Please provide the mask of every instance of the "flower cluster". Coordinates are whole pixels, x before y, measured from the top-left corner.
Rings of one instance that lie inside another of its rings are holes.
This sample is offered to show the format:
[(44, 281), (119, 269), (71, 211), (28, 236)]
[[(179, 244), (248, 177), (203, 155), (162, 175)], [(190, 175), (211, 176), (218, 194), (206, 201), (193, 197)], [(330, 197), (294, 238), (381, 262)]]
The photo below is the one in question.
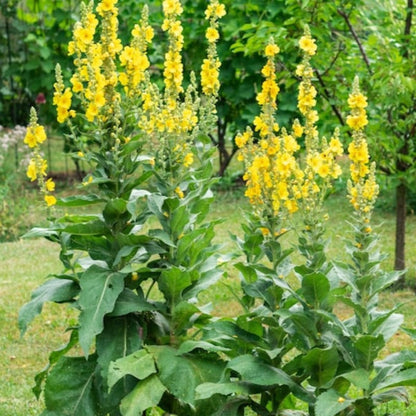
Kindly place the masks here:
[[(191, 148), (195, 138), (212, 126), (216, 117), (215, 104), (219, 87), (218, 73), (219, 65), (215, 42), (219, 39), (218, 19), (225, 14), (225, 6), (214, 0), (209, 4), (206, 13), (209, 25), (206, 35), (208, 42), (207, 58), (204, 62), (201, 75), (202, 90), (205, 96), (203, 101), (198, 94), (195, 74), (190, 74), (188, 88), (183, 88), (183, 74), (182, 51), (184, 42), (182, 25), (179, 18), (183, 11), (180, 0), (164, 0), (162, 4), (164, 16), (162, 30), (167, 33), (168, 44), (163, 63), (163, 86), (151, 80), (150, 65), (147, 51), (155, 32), (148, 22), (148, 8), (144, 5), (140, 22), (133, 27), (131, 42), (123, 47), (118, 37), (117, 0), (102, 0), (94, 10), (93, 3), (81, 4), (81, 17), (74, 27), (73, 38), (69, 46), (69, 54), (74, 56), (75, 71), (71, 78), (72, 88), (65, 88), (59, 66), (57, 66), (54, 102), (57, 107), (59, 122), (68, 122), (74, 138), (78, 137), (71, 119), (77, 114), (71, 108), (73, 98), (77, 97), (85, 110), (84, 117), (90, 122), (95, 124), (94, 140), (102, 140), (99, 144), (113, 153), (122, 152), (123, 144), (127, 143), (141, 131), (146, 135), (152, 152), (156, 154), (151, 166), (164, 172), (171, 172), (173, 194), (178, 185), (179, 169), (186, 173), (194, 162), (194, 154)], [(82, 140), (76, 139), (80, 151), (85, 150)], [(82, 151), (78, 156), (90, 160)], [(129, 116), (129, 123), (124, 121)]]
[[(261, 114), (254, 119), (254, 129), (259, 135), (258, 141), (253, 139), (254, 132), (248, 128), (245, 133), (237, 135), (236, 144), (240, 149), (239, 160), (245, 162), (246, 170), (244, 177), (247, 186), (246, 195), (261, 217), (268, 217), (295, 213), (302, 204), (304, 214), (310, 212), (312, 216), (318, 215), (325, 189), (330, 185), (332, 180), (341, 174), (341, 169), (337, 162), (337, 157), (344, 153), (337, 129), (329, 142), (324, 138), (320, 139), (316, 125), (318, 114), (314, 108), (316, 104), (316, 90), (312, 83), (313, 71), (309, 59), (317, 52), (315, 43), (306, 27), (305, 32), (299, 43), (304, 55), (302, 62), (297, 68), (297, 75), (301, 77), (298, 99), (298, 107), (305, 121), (304, 126), (296, 119), (289, 132), (284, 128), (280, 129), (275, 119), (275, 113), (277, 109), (276, 98), (279, 92), (279, 88), (276, 82), (275, 65), (273, 60), (279, 49), (272, 40), (265, 48), (267, 62), (261, 71), (265, 79), (262, 84), (262, 89), (257, 95), (257, 100), (261, 107)], [(295, 156), (300, 147), (296, 139), (305, 136), (306, 157), (302, 160)]]
[(220, 62), (218, 58), (215, 43), (219, 39), (218, 24), (218, 20), (226, 14), (224, 5), (215, 0), (208, 7), (205, 13), (206, 19), (209, 19), (210, 25), (206, 32), (206, 38), (209, 43), (207, 59), (204, 59), (201, 69), (201, 83), (202, 89), (205, 95), (217, 95), (220, 86), (219, 79), (219, 74)]
[(38, 124), (36, 112), (32, 107), (30, 115), (30, 123), (27, 129), (24, 141), (33, 151), (33, 156), (31, 159), (27, 169), (27, 175), (31, 181), (37, 181), (41, 191), (44, 195), (44, 199), (48, 206), (49, 207), (56, 204), (56, 198), (52, 193), (55, 189), (55, 184), (51, 178), (45, 180), (47, 173), (47, 162), (41, 155), (39, 145), (44, 142), (47, 138), (44, 127)]
[[(302, 130), (305, 138), (306, 164), (304, 171), (305, 175), (302, 184), (300, 184), (305, 212), (311, 212), (312, 217), (320, 214), (313, 211), (320, 210), (322, 200), (318, 196), (319, 193), (322, 198), (325, 193), (325, 188), (331, 186), (331, 181), (341, 175), (342, 171), (337, 161), (337, 157), (343, 153), (342, 145), (339, 139), (339, 133), (336, 129), (329, 142), (324, 138), (320, 139), (316, 124), (319, 119), (318, 113), (315, 109), (317, 92), (312, 82), (313, 76), (313, 69), (310, 62), (312, 56), (316, 53), (317, 47), (313, 38), (312, 38), (308, 27), (306, 25), (304, 34), (299, 41), (299, 46), (303, 54), (303, 61), (297, 66), (296, 73), (301, 79), (298, 96), (298, 108), (305, 121)], [(300, 134), (300, 128), (294, 125), (292, 130), (299, 130)]]
[(121, 72), (119, 76), (119, 81), (124, 87), (126, 94), (131, 97), (134, 97), (141, 94), (140, 84), (145, 80), (145, 72), (150, 65), (147, 55), (147, 47), (154, 37), (154, 33), (153, 29), (148, 23), (148, 8), (145, 4), (143, 8), (142, 17), (140, 23), (135, 25), (134, 29), (132, 31), (133, 38), (130, 45), (124, 47), (120, 55), (120, 63), (125, 68), (125, 72)]
[(183, 30), (181, 22), (178, 18), (182, 13), (183, 9), (179, 1), (180, 0), (163, 0), (163, 10), (165, 17), (162, 27), (162, 30), (166, 31), (169, 36), (169, 47), (167, 53), (165, 54), (164, 69), (164, 79), (166, 88), (171, 96), (175, 99), (179, 93), (183, 91), (182, 83), (183, 79), (183, 66), (181, 52), (183, 48), (184, 39), (182, 34)]
[(255, 131), (259, 133), (259, 140), (254, 140), (254, 132), (249, 128), (242, 134), (237, 134), (236, 143), (240, 149), (239, 160), (244, 161), (246, 166), (246, 171), (244, 177), (247, 187), (245, 194), (256, 209), (257, 213), (260, 217), (276, 218), (281, 214), (295, 212), (298, 208), (298, 200), (301, 196), (295, 185), (303, 176), (294, 154), (300, 149), (294, 134), (290, 134), (284, 129), (279, 133), (279, 127), (275, 120), (275, 114), (277, 107), (276, 100), (279, 90), (276, 80), (274, 59), (279, 50), (272, 39), (264, 50), (268, 61), (263, 68), (262, 73), (265, 79), (262, 85), (262, 89), (256, 97), (261, 107), (261, 114), (254, 119)]
[(353, 139), (348, 148), (349, 158), (351, 162), (350, 169), (351, 179), (348, 184), (349, 199), (360, 219), (367, 223), (370, 221), (371, 214), (378, 194), (379, 188), (375, 179), (375, 162), (370, 164), (369, 157), (368, 147), (365, 135), (363, 131), (364, 127), (367, 123), (367, 118), (365, 109), (367, 105), (366, 97), (360, 92), (358, 76), (354, 80), (352, 92), (347, 100), (352, 113), (348, 117), (347, 122), (352, 129), (352, 133)]
[[(75, 24), (73, 35), (74, 39), (69, 43), (68, 53), (75, 56), (74, 61), (76, 69), (71, 79), (72, 87), (72, 92), (78, 95), (85, 109), (85, 118), (91, 122), (97, 119), (104, 123), (112, 118), (117, 119), (120, 96), (116, 89), (118, 82), (118, 74), (115, 59), (122, 49), (121, 42), (117, 35), (118, 31), (118, 11), (115, 5), (117, 0), (104, 0), (98, 4), (96, 11), (101, 18), (102, 28), (99, 41), (95, 42), (96, 30), (99, 22), (96, 15), (93, 11), (93, 4), (81, 4), (81, 20)], [(63, 86), (59, 86), (59, 79), (57, 79), (56, 90), (58, 94), (67, 92), (62, 90)], [(59, 105), (58, 107), (58, 122), (59, 120)]]

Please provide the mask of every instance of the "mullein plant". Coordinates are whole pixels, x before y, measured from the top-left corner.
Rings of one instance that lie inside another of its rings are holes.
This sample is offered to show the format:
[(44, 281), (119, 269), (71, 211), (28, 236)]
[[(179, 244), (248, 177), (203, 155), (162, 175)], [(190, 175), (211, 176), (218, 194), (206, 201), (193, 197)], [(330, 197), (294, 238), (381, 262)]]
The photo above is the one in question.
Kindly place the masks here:
[[(132, 31), (130, 45), (123, 45), (118, 37), (117, 0), (102, 0), (95, 6), (93, 2), (81, 4), (80, 20), (75, 25), (68, 51), (74, 58), (74, 70), (67, 87), (61, 68), (57, 64), (54, 99), (58, 122), (66, 125), (71, 139), (78, 148), (74, 155), (90, 168), (80, 187), (82, 194), (54, 200), (51, 182), (45, 181), (46, 165), (37, 155), (38, 144), (47, 139), (33, 112), (26, 142), (36, 150), (29, 172), (31, 179), (38, 179), (47, 203), (69, 211), (61, 218), (56, 218), (49, 227), (33, 229), (27, 237), (45, 237), (60, 245), (64, 270), (49, 280), (33, 293), (32, 298), (20, 311), (19, 323), (23, 333), (46, 301), (70, 304), (79, 311), (76, 325), (71, 325), (68, 344), (50, 355), (49, 365), (36, 377), (35, 394), (44, 396), (46, 408), (44, 415), (142, 415), (154, 408), (155, 414), (208, 415), (213, 414), (217, 401), (196, 401), (194, 387), (204, 381), (217, 382), (220, 376), (219, 356), (178, 351), (178, 346), (209, 318), (208, 310), (197, 306), (197, 295), (223, 275), (217, 247), (213, 242), (215, 222), (204, 221), (211, 202), (212, 149), (208, 147), (207, 133), (216, 125), (215, 103), (219, 87), (219, 62), (215, 45), (219, 38), (218, 21), (225, 13), (225, 7), (216, 0), (212, 0), (207, 7), (207, 58), (201, 63), (200, 92), (194, 74), (184, 77), (182, 59), (183, 37), (180, 16), (183, 10), (179, 0), (164, 0), (162, 4), (165, 18), (162, 27), (167, 36), (167, 47), (159, 80), (155, 80), (148, 53), (155, 32), (148, 22), (148, 8), (144, 6), (141, 18)], [(98, 214), (76, 214), (71, 210), (88, 205), (97, 206)], [(84, 355), (65, 355), (78, 346)]]
[[(295, 120), (290, 135), (276, 124), (274, 117), (278, 88), (275, 83), (273, 58), (279, 50), (272, 40), (265, 50), (267, 62), (262, 72), (266, 79), (257, 99), (263, 110), (254, 123), (260, 137), (255, 141), (251, 128), (237, 137), (236, 141), (241, 150), (240, 157), (246, 164), (246, 194), (253, 207), (254, 215), (249, 223), (243, 225), (245, 236), (236, 240), (247, 261), (235, 264), (240, 273), (243, 295), (240, 300), (244, 312), (233, 321), (225, 319), (210, 323), (204, 329), (204, 347), (207, 351), (222, 347), (222, 354), (227, 357), (220, 383), (204, 383), (197, 387), (198, 398), (205, 399), (223, 396), (228, 398), (218, 414), (242, 414), (244, 408), (250, 408), (257, 414), (270, 416), (280, 414), (319, 416), (373, 416), (376, 408), (392, 400), (407, 401), (406, 385), (414, 385), (416, 378), (416, 354), (407, 350), (379, 360), (380, 352), (400, 327), (403, 318), (396, 310), (382, 311), (377, 308), (377, 296), (400, 276), (395, 272), (384, 272), (380, 266), (382, 258), (376, 247), (376, 239), (371, 226), (371, 216), (378, 191), (375, 179), (375, 166), (370, 161), (364, 128), (368, 122), (366, 113), (367, 99), (360, 91), (356, 78), (348, 102), (351, 112), (346, 121), (352, 130), (352, 142), (348, 145), (351, 178), (348, 184), (348, 198), (354, 209), (352, 221), (353, 239), (345, 244), (351, 260), (347, 264), (326, 259), (323, 241), (323, 198), (331, 180), (341, 173), (335, 158), (342, 153), (342, 147), (336, 132), (329, 142), (319, 139), (315, 124), (319, 115), (314, 109), (316, 91), (311, 82), (313, 73), (309, 61), (317, 48), (307, 29), (299, 44), (305, 56), (296, 73), (302, 77), (299, 93), (299, 108), (306, 122), (302, 125)], [(306, 255), (307, 263), (294, 266), (290, 259), (291, 250), (283, 248), (279, 240), (296, 208), (303, 217), (304, 238), (294, 247)], [(351, 308), (351, 316), (343, 320), (337, 316), (335, 306), (339, 301)], [(306, 156), (300, 158), (294, 137), (305, 137)], [(299, 287), (293, 287), (286, 278), (293, 272), (299, 279)], [(300, 410), (299, 401), (306, 402), (307, 412)]]

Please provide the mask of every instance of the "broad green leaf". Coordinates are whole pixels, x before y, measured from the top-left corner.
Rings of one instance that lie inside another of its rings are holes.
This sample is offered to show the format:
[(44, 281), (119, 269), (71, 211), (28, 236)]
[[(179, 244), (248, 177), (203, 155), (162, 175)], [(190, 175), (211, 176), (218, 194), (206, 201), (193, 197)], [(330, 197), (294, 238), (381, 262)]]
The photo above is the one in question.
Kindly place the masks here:
[(387, 377), (380, 383), (375, 386), (371, 386), (373, 391), (377, 391), (386, 388), (390, 388), (398, 386), (416, 386), (416, 368), (412, 368), (398, 372), (395, 373)]
[(140, 415), (147, 409), (158, 405), (166, 389), (157, 376), (158, 375), (152, 375), (143, 381), (139, 381), (133, 391), (122, 400), (121, 405), (121, 412), (123, 416), (135, 416)]
[(107, 378), (108, 369), (111, 362), (125, 357), (141, 348), (142, 344), (142, 340), (140, 336), (140, 328), (136, 319), (132, 316), (123, 316), (125, 317), (110, 318), (106, 317), (104, 323), (104, 329), (102, 333), (97, 336), (96, 343), (96, 350), (98, 357), (97, 361), (101, 368), (101, 373), (104, 378)]
[(169, 269), (163, 271), (158, 281), (159, 289), (164, 295), (166, 299), (170, 304), (174, 305), (180, 301), (181, 295), (184, 289), (191, 285), (192, 283), (191, 277), (189, 271), (182, 270), (174, 266)]
[(46, 407), (49, 411), (53, 411), (62, 416), (96, 416), (98, 412), (93, 387), (96, 364), (95, 358), (90, 356), (89, 361), (82, 357), (62, 357), (52, 369), (46, 381), (44, 394)]
[(153, 357), (145, 349), (141, 349), (125, 357), (116, 360), (110, 364), (108, 375), (108, 385), (110, 389), (122, 378), (127, 375), (131, 375), (140, 380), (144, 380), (152, 374), (156, 373), (156, 369)]
[(57, 229), (51, 228), (46, 228), (34, 227), (28, 232), (23, 235), (23, 238), (35, 238), (46, 237), (57, 236), (58, 234)]
[(226, 367), (237, 372), (241, 375), (242, 381), (264, 386), (281, 385), (293, 386), (295, 384), (290, 377), (282, 370), (265, 363), (259, 358), (249, 355), (243, 355), (231, 360)]
[(153, 230), (149, 230), (149, 236), (150, 236), (164, 243), (170, 247), (176, 247), (175, 243), (173, 242), (168, 233), (160, 229), (155, 229)]
[(373, 366), (374, 361), (377, 357), (380, 351), (385, 345), (384, 339), (382, 335), (378, 335), (377, 337), (369, 335), (362, 335), (354, 342), (354, 346), (356, 350), (357, 367), (360, 366), (367, 370), (371, 370)]
[(338, 355), (336, 347), (324, 349), (318, 348), (314, 348), (307, 353), (302, 359), (302, 363), (309, 373), (309, 381), (311, 385), (318, 387), (322, 387), (330, 383), (333, 379), (337, 371), (340, 359)]
[(126, 201), (120, 198), (117, 198), (109, 200), (103, 210), (103, 215), (107, 224), (111, 224), (115, 223), (120, 216), (126, 212), (126, 205), (127, 205)]
[[(307, 303), (316, 307), (320, 306), (327, 299), (330, 289), (330, 285), (328, 279), (324, 274), (318, 273), (309, 273), (302, 276), (302, 292)], [(299, 268), (294, 268), (298, 272)]]
[(224, 347), (215, 345), (205, 341), (199, 340), (200, 341), (191, 340), (187, 340), (181, 344), (179, 350), (178, 349), (178, 354), (182, 354), (193, 351), (193, 350), (198, 349), (199, 349), (210, 352), (222, 352), (229, 351), (229, 349)]
[(155, 309), (155, 305), (146, 301), (143, 294), (138, 294), (131, 290), (126, 287), (121, 293), (117, 299), (115, 304), (114, 309), (108, 316), (121, 316), (136, 312), (150, 311)]
[(65, 226), (61, 231), (76, 235), (105, 235), (109, 233), (109, 230), (105, 224), (105, 223), (99, 220), (96, 220), (81, 224), (70, 224)]
[(341, 396), (334, 390), (332, 389), (318, 396), (316, 403), (315, 414), (321, 416), (334, 416), (339, 414), (345, 409), (349, 407), (352, 403), (352, 401)]
[(39, 399), (42, 391), (42, 384), (47, 377), (50, 369), (55, 363), (69, 351), (78, 343), (78, 334), (77, 330), (73, 330), (71, 333), (70, 339), (67, 344), (56, 350), (51, 352), (49, 356), (49, 361), (46, 367), (40, 372), (35, 376), (35, 381), (36, 383), (32, 390), (37, 398)]
[(390, 340), (391, 338), (399, 329), (404, 320), (404, 315), (400, 314), (393, 313), (394, 310), (387, 313), (381, 312), (378, 317), (375, 317), (369, 326), (369, 332), (375, 335), (381, 334), (386, 342)]
[(361, 389), (368, 390), (370, 387), (370, 373), (364, 369), (363, 368), (359, 368), (350, 372), (341, 374), (343, 375), (341, 376), (346, 379), (352, 383), (352, 384)]
[(61, 198), (57, 200), (57, 205), (59, 206), (72, 207), (84, 206), (99, 203), (104, 202), (104, 200), (96, 195), (92, 194), (88, 195), (84, 195), (72, 196)]
[(81, 290), (79, 298), (79, 304), (81, 308), (81, 313), (79, 319), (79, 334), (80, 344), (86, 356), (88, 356), (89, 350), (95, 336), (101, 333), (103, 329), (103, 320), (105, 315), (112, 312), (117, 299), (124, 288), (124, 274), (115, 272), (93, 265), (83, 273), (80, 282)]
[(391, 401), (395, 401), (404, 402), (407, 406), (410, 404), (408, 390), (404, 387), (395, 387), (395, 388), (376, 394), (372, 395), (373, 402), (377, 405), (390, 402)]
[(196, 388), (196, 400), (208, 399), (216, 394), (225, 395), (237, 394), (238, 395), (248, 395), (249, 391), (248, 387), (243, 384), (235, 383), (203, 383)]
[(167, 346), (150, 346), (146, 348), (154, 357), (159, 373), (159, 378), (169, 392), (179, 399), (189, 404), (194, 405), (195, 401), (195, 391), (197, 386), (203, 383), (208, 382), (217, 383), (222, 375), (223, 366), (219, 360), (204, 358), (199, 358), (198, 356), (188, 355), (182, 356), (178, 354), (177, 350)]
[(51, 279), (43, 284), (32, 293), (31, 300), (20, 309), (18, 321), (20, 330), (22, 335), (24, 334), (29, 324), (34, 318), (37, 315), (42, 311), (43, 304), (48, 301), (59, 302), (72, 301), (79, 291), (79, 287), (74, 281), (63, 279)]

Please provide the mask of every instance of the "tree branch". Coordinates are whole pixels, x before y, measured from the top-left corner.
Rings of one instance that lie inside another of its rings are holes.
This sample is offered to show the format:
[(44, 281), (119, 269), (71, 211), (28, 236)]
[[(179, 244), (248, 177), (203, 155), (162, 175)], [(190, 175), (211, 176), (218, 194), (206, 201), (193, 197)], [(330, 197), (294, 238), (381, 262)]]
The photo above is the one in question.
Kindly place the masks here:
[(411, 29), (412, 23), (413, 9), (414, 5), (413, 0), (408, 0), (407, 3), (407, 10), (405, 24), (404, 33), (406, 45), (407, 46), (405, 50), (404, 49), (403, 57), (408, 59), (409, 55), (409, 48), (408, 48), (410, 40)]
[[(366, 54), (363, 46), (355, 30), (350, 21), (349, 17), (343, 10), (339, 9), (337, 9), (338, 14), (343, 17), (353, 37), (359, 48), (360, 52), (367, 67), (367, 69), (370, 75), (373, 75), (373, 72), (371, 68), (369, 60)], [(408, 0), (411, 1), (413, 0)]]
[[(331, 99), (334, 97), (328, 89), (321, 75), (318, 70), (315, 70), (316, 75), (319, 82), (319, 83), (323, 89), (325, 96), (331, 107), (334, 113), (338, 119), (342, 126), (344, 126), (345, 122), (343, 117), (340, 111), (336, 105), (332, 103), (331, 104)], [(348, 134), (351, 135), (351, 134), (348, 130)]]

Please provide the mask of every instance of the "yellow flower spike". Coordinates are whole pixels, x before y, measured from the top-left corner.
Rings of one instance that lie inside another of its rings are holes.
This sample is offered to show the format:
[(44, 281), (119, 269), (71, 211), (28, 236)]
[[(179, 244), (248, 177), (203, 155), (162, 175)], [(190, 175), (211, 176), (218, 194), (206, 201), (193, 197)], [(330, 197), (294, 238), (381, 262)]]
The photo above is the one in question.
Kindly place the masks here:
[[(379, 190), (378, 186), (375, 179), (375, 164), (370, 162), (367, 142), (363, 129), (367, 122), (367, 118), (365, 108), (367, 105), (367, 100), (360, 90), (358, 77), (355, 77), (352, 92), (349, 97), (348, 101), (351, 111), (347, 123), (351, 127), (353, 140), (348, 146), (349, 158), (351, 162), (350, 169), (351, 179), (348, 183), (348, 194), (350, 202), (353, 206), (360, 222), (365, 224), (369, 224), (372, 212)], [(370, 226), (364, 228), (364, 232), (368, 233), (372, 230)]]

